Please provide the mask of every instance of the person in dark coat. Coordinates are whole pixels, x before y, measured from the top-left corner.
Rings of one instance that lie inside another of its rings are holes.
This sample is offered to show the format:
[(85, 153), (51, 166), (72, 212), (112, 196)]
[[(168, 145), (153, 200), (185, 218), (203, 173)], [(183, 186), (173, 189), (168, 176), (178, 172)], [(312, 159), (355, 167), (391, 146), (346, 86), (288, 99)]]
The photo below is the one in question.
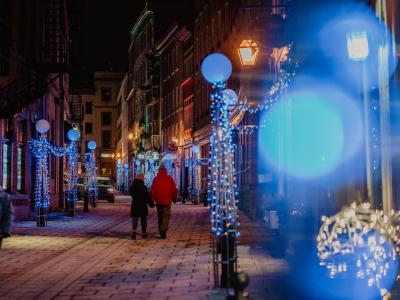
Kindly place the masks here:
[(155, 206), (151, 199), (149, 193), (148, 189), (144, 183), (144, 174), (140, 172), (136, 177), (132, 183), (129, 192), (132, 198), (131, 212), (132, 222), (132, 239), (136, 239), (136, 232), (138, 224), (138, 220), (140, 217), (141, 221), (142, 237), (147, 239), (147, 226), (148, 206), (153, 207)]
[(12, 207), (11, 202), (7, 194), (0, 188), (0, 250), (3, 238), (7, 238), (11, 236), (12, 211)]

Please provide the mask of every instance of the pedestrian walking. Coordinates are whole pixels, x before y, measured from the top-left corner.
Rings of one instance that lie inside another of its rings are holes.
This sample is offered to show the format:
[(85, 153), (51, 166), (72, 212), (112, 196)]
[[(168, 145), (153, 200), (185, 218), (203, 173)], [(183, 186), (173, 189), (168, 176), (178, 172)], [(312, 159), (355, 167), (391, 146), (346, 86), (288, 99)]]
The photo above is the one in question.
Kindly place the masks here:
[(165, 239), (168, 228), (170, 215), (171, 207), (172, 202), (176, 203), (177, 199), (177, 190), (176, 185), (172, 177), (168, 175), (165, 166), (161, 165), (159, 168), (157, 175), (154, 179), (151, 188), (151, 195), (157, 207), (158, 225), (159, 232), (162, 239)]
[(0, 250), (1, 248), (3, 238), (7, 238), (11, 236), (11, 232), (12, 212), (12, 207), (11, 202), (7, 194), (0, 187)]
[(155, 206), (151, 199), (149, 193), (148, 189), (144, 183), (144, 174), (140, 172), (135, 178), (130, 188), (129, 192), (132, 198), (131, 210), (132, 224), (132, 239), (136, 239), (136, 233), (138, 225), (139, 217), (141, 222), (142, 236), (143, 238), (147, 238), (147, 226), (148, 206), (153, 207)]

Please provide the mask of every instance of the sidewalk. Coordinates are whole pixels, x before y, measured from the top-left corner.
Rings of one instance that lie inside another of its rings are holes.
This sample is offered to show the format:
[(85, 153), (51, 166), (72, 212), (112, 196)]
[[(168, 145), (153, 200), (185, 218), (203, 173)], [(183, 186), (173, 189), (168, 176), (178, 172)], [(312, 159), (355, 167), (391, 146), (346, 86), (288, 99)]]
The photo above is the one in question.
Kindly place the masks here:
[(146, 240), (139, 238), (135, 241), (130, 239), (129, 201), (118, 201), (113, 204), (105, 203), (85, 214), (79, 209), (76, 219), (59, 216), (57, 220), (50, 220), (48, 228), (37, 228), (34, 221), (16, 223), (13, 237), (5, 241), (0, 256), (0, 299), (205, 299), (213, 284), (210, 280), (212, 276), (209, 227), (209, 212), (207, 208), (190, 205), (173, 205), (172, 220), (167, 240), (156, 239), (156, 220), (154, 210), (150, 212), (149, 225), (150, 237)]

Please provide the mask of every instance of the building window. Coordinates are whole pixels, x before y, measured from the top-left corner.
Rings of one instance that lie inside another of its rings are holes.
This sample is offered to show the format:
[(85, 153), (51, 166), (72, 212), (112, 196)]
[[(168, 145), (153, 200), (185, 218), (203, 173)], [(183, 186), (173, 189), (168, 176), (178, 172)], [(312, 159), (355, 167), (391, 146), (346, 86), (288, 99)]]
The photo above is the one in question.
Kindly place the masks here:
[(110, 102), (111, 100), (111, 88), (102, 88), (101, 91), (101, 101), (106, 102)]
[(93, 130), (92, 126), (92, 122), (85, 122), (85, 134), (91, 134), (93, 133), (92, 129)]
[(111, 131), (107, 130), (103, 130), (102, 133), (102, 147), (105, 148), (111, 148)]
[(112, 119), (112, 113), (110, 112), (102, 112), (101, 115), (101, 123), (103, 126), (107, 126), (111, 125)]
[(2, 176), (2, 186), (3, 190), (9, 191), (10, 189), (10, 181), (11, 173), (10, 175), (11, 169), (11, 158), (10, 160), (11, 149), (10, 144), (7, 142), (3, 144), (3, 158), (2, 171), (3, 169)]
[(85, 114), (92, 114), (92, 102), (85, 102)]

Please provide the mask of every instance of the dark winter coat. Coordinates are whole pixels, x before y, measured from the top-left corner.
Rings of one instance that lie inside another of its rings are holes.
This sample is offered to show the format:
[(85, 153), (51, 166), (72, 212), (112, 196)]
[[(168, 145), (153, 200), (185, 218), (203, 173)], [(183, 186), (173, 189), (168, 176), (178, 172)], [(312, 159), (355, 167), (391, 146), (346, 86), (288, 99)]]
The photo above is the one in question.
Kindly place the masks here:
[(153, 207), (154, 205), (150, 198), (149, 192), (143, 181), (139, 179), (135, 179), (132, 184), (130, 188), (129, 192), (132, 197), (131, 213), (131, 217), (144, 217), (148, 215), (148, 206)]
[(2, 235), (9, 236), (11, 233), (12, 211), (12, 207), (11, 202), (8, 196), (5, 192), (0, 192), (0, 239)]
[(170, 206), (172, 202), (176, 202), (177, 196), (178, 191), (175, 183), (172, 177), (168, 175), (165, 169), (159, 169), (157, 176), (154, 179), (152, 184), (151, 189), (152, 198), (158, 206), (159, 205)]

